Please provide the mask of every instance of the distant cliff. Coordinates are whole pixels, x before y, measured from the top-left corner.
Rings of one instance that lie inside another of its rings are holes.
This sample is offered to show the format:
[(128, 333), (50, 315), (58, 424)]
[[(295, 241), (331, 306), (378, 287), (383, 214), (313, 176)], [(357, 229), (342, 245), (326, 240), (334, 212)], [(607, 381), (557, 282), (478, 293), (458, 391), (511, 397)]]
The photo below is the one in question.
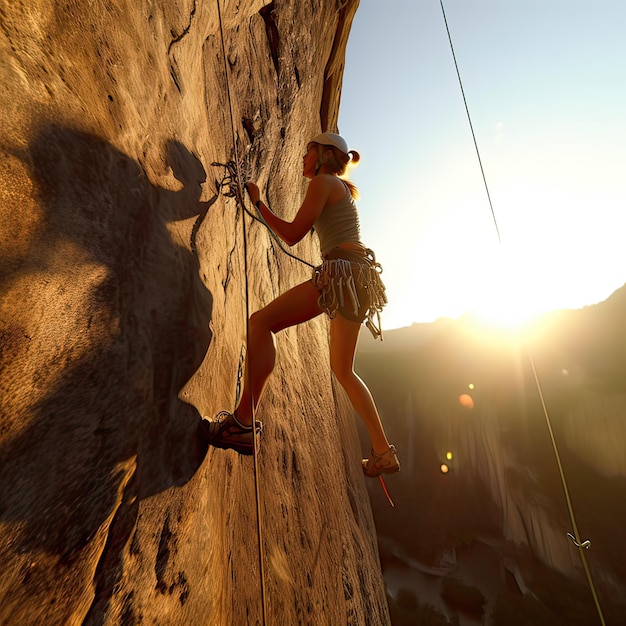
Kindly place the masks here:
[(603, 303), (580, 310), (557, 312), (546, 316), (529, 328), (523, 341), (504, 332), (496, 332), (470, 318), (419, 325), (386, 333), (386, 342), (375, 352), (365, 336), (356, 364), (378, 400), (391, 438), (396, 441), (404, 463), (401, 474), (388, 481), (397, 507), (392, 513), (372, 486), (386, 581), (392, 598), (394, 625), (412, 624), (416, 614), (434, 606), (441, 625), (458, 618), (461, 624), (561, 624), (586, 626), (600, 623), (582, 569), (578, 550), (566, 535), (573, 530), (530, 360), (532, 356), (560, 454), (582, 542), (589, 538), (592, 546), (585, 552), (608, 625), (626, 623), (626, 499), (626, 329), (626, 286)]
[[(226, 170), (218, 165), (235, 157), (217, 1), (171, 0), (167, 2), (0, 0), (0, 153), (2, 160), (0, 219), (0, 622), (4, 624), (256, 624), (262, 619), (253, 462), (230, 451), (202, 449), (195, 432), (200, 417), (232, 408), (245, 325), (242, 217), (233, 199), (219, 194)], [(389, 620), (370, 506), (360, 466), (361, 453), (353, 417), (342, 391), (334, 386), (328, 365), (327, 322), (323, 318), (278, 336), (280, 361), (258, 415), (267, 425), (258, 464), (268, 624), (385, 624)], [(301, 158), (308, 136), (336, 128), (347, 36), (359, 1), (224, 1), (221, 10), (237, 146), (245, 172), (259, 182), (275, 211), (292, 217), (302, 193)], [(310, 270), (281, 255), (260, 225), (248, 224), (250, 310), (257, 309), (287, 287), (306, 279)], [(300, 256), (316, 261), (318, 251), (309, 240), (298, 247)]]

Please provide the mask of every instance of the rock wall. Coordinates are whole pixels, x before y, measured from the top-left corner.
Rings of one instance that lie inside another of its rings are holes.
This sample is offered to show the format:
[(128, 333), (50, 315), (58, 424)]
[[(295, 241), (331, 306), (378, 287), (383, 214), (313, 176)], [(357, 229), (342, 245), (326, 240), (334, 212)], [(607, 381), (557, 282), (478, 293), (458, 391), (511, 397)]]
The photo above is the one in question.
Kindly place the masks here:
[[(0, 622), (7, 624), (261, 624), (263, 595), (269, 624), (384, 624), (389, 619), (368, 498), (361, 472), (358, 438), (349, 404), (329, 373), (326, 319), (279, 334), (279, 362), (258, 415), (266, 424), (258, 468), (262, 538), (258, 540), (253, 460), (228, 451), (203, 449), (195, 433), (200, 416), (232, 408), (245, 329), (245, 294), (242, 217), (234, 201), (220, 193), (225, 163), (235, 157), (229, 105), (243, 171), (258, 182), (275, 211), (289, 218), (302, 198), (301, 157), (308, 137), (321, 130), (336, 128), (346, 40), (358, 0), (223, 1), (220, 5), (231, 94), (229, 102), (217, 1), (0, 0), (0, 142), (2, 165), (0, 220), (0, 467)], [(309, 269), (279, 253), (261, 225), (248, 223), (249, 307), (252, 312), (286, 288), (308, 278)], [(317, 261), (316, 243), (308, 240), (298, 246), (298, 255)], [(260, 580), (259, 544), (264, 563), (265, 585)]]

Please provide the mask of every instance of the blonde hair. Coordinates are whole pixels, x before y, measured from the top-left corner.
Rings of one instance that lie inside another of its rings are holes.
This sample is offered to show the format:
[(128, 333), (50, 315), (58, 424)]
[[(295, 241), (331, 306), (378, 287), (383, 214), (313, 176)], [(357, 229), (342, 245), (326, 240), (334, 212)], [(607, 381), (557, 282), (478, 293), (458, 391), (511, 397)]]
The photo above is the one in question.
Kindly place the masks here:
[[(317, 170), (324, 164), (329, 168), (331, 173), (336, 175), (343, 180), (348, 187), (351, 195), (353, 199), (359, 199), (359, 191), (355, 184), (350, 181), (347, 177), (350, 168), (356, 165), (360, 160), (360, 156), (358, 152), (354, 150), (350, 150), (347, 154), (333, 146), (316, 143), (318, 153)], [(332, 156), (325, 158), (321, 155), (330, 149)]]

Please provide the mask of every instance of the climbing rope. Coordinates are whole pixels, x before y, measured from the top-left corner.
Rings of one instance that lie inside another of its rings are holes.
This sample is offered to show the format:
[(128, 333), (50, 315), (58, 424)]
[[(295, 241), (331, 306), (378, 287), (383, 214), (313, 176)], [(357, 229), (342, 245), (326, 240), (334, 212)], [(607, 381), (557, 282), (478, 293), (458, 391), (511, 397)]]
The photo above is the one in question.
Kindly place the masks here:
[[(254, 399), (251, 392), (250, 397), (250, 406), (252, 418), (254, 476), (257, 526), (261, 600), (262, 626), (266, 625), (266, 596), (265, 573), (263, 553), (263, 541), (260, 486), (259, 474), (258, 451)], [(235, 156), (235, 174), (237, 203), (243, 207), (242, 179), (240, 170), (237, 137), (235, 129), (233, 108), (230, 83), (230, 76), (228, 68), (223, 24), (220, 6), (220, 0), (216, 0), (221, 42), (222, 53), (228, 100), (232, 138)], [(248, 257), (248, 246), (246, 220), (242, 215), (242, 230), (244, 253), (245, 299), (246, 334), (246, 346), (249, 339), (249, 321), (250, 317), (249, 302)], [(246, 369), (247, 382), (249, 387), (249, 368)]]
[(225, 196), (236, 198), (237, 206), (241, 208), (249, 217), (265, 226), (268, 232), (281, 251), (286, 255), (302, 264), (303, 264), (315, 270), (316, 266), (292, 253), (286, 249), (280, 239), (267, 223), (259, 211), (256, 215), (249, 211), (244, 202), (243, 195), (237, 191), (241, 186), (239, 182), (233, 187), (233, 181), (237, 181), (238, 176), (237, 172), (242, 168), (232, 160), (226, 163), (214, 162), (211, 165), (223, 167), (226, 171), (224, 176), (219, 184), (220, 188), (227, 186), (227, 190), (222, 192)]
[[(605, 626), (605, 621), (591, 573), (586, 560), (585, 551), (590, 548), (591, 544), (589, 540), (582, 541), (579, 533), (573, 506), (564, 469), (561, 460), (551, 421), (532, 354), (528, 346), (526, 346), (535, 384), (542, 408), (559, 473), (560, 479), (564, 493), (570, 521), (574, 533), (567, 533), (568, 537), (578, 549), (579, 554), (585, 574), (601, 624)], [(467, 101), (464, 90), (444, 7), (443, 0), (440, 0), (440, 5), (461, 92), (485, 188), (499, 243), (503, 244), (497, 221), (475, 134)]]
[(590, 540), (581, 541), (570, 495), (563, 466), (561, 460), (546, 404), (545, 403), (540, 383), (532, 354), (528, 351), (533, 374), (554, 453), (558, 468), (561, 481), (565, 496), (570, 521), (572, 525), (573, 533), (568, 532), (567, 536), (578, 549), (579, 554), (587, 580), (601, 624), (604, 626), (605, 622), (602, 610), (585, 554), (585, 550), (589, 549), (591, 545)]
[(443, 4), (443, 0), (439, 0), (447, 33), (453, 59), (459, 84), (464, 104), (469, 125), (473, 140), (482, 177), (493, 219), (499, 242), (502, 243), (500, 232), (498, 225), (487, 182), (473, 126), (465, 93), (462, 82), (454, 48)]

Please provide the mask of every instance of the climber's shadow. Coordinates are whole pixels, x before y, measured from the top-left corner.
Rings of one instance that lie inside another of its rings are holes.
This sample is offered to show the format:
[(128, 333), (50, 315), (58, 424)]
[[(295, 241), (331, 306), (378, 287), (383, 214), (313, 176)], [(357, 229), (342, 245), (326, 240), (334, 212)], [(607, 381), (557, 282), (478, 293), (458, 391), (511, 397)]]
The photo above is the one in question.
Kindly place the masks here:
[[(38, 377), (43, 396), (25, 412), (24, 422), (5, 437), (0, 448), (0, 521), (19, 521), (24, 531), (19, 539), (24, 550), (46, 550), (70, 562), (113, 515), (108, 541), (125, 541), (133, 530), (140, 500), (191, 480), (207, 452), (196, 437), (200, 417), (196, 409), (178, 398), (179, 392), (199, 367), (211, 342), (212, 296), (200, 279), (194, 238), (213, 201), (201, 202), (201, 185), (207, 176), (199, 160), (179, 142), (169, 141), (165, 149), (166, 161), (183, 187), (176, 192), (151, 184), (139, 163), (96, 136), (68, 128), (53, 126), (43, 129), (21, 157), (30, 169), (45, 215), (45, 227), (30, 254), (13, 275), (36, 284), (58, 280), (57, 296), (49, 299), (43, 322), (47, 345), (34, 336), (25, 348), (36, 354), (52, 343), (58, 348)], [(173, 232), (190, 237), (190, 249), (175, 242)], [(28, 310), (23, 312), (24, 328), (30, 318)], [(20, 490), (14, 485), (26, 483), (28, 489)]]

